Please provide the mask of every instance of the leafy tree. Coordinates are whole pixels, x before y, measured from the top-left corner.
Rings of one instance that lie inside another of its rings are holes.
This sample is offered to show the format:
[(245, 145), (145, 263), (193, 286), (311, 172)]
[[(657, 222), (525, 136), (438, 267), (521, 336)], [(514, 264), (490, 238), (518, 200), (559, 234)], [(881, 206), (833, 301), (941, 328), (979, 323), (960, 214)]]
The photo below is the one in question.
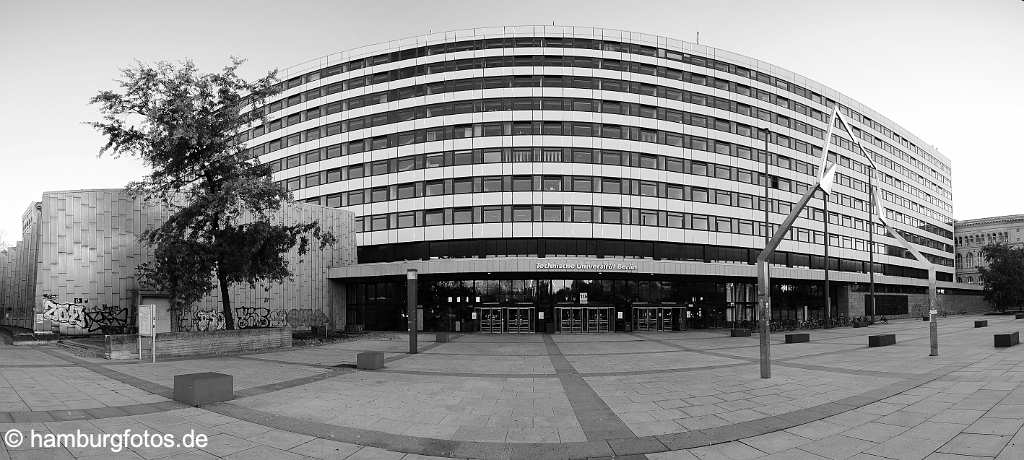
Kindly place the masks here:
[(192, 62), (144, 64), (122, 70), (119, 91), (101, 91), (89, 101), (99, 106), (103, 121), (88, 123), (104, 135), (107, 140), (99, 155), (109, 152), (114, 157), (128, 156), (138, 158), (151, 168), (151, 174), (127, 187), (134, 195), (167, 207), (172, 213), (162, 225), (144, 232), (141, 239), (153, 249), (154, 258), (138, 268), (140, 280), (168, 293), (175, 308), (185, 308), (219, 287), (226, 328), (235, 328), (228, 289), (232, 283), (247, 282), (254, 288), (259, 281), (280, 282), (291, 276), (285, 254), (297, 245), (300, 256), (309, 252), (310, 236), (319, 240), (322, 248), (335, 242), (332, 234), (321, 231), (318, 222), (286, 226), (271, 222), (270, 216), (290, 197), (288, 192), (270, 180), (270, 168), (249, 157), (235, 135), (262, 120), (264, 101), (278, 91), (276, 71), (250, 83), (235, 73), (243, 61), (234, 58), (220, 73), (200, 73)]
[(982, 248), (981, 253), (987, 265), (978, 268), (984, 288), (985, 299), (999, 311), (1004, 311), (1009, 307), (1019, 307), (1024, 306), (1024, 248), (1012, 247), (1004, 243), (991, 243)]

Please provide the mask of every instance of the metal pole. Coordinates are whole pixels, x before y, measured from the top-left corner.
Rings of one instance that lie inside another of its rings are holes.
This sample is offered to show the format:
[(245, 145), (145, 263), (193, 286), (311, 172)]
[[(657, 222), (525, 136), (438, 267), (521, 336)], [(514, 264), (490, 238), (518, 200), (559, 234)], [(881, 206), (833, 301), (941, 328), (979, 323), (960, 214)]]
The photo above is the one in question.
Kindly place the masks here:
[[(769, 142), (770, 132), (768, 128), (764, 128), (763, 131), (765, 135), (764, 144), (764, 151), (765, 155), (764, 164), (764, 220), (765, 224), (764, 231), (764, 240), (765, 248), (767, 248), (769, 243), (771, 233), (769, 217), (769, 189), (770, 185), (769, 172), (770, 156), (768, 148)], [(771, 260), (769, 259), (764, 269), (766, 278), (769, 283), (765, 289), (766, 295), (770, 298), (770, 283), (769, 269)], [(758, 311), (759, 319), (762, 311)], [(770, 305), (767, 311), (770, 315)], [(761, 270), (759, 268), (759, 278)]]
[(828, 209), (829, 195), (823, 192), (824, 214), (824, 259), (825, 263), (824, 278), (825, 309), (826, 327), (830, 327), (832, 323), (830, 289), (829, 266), (829, 213)]
[(416, 269), (409, 269), (407, 272), (407, 309), (409, 337), (409, 353), (414, 354), (418, 353), (417, 334), (418, 334), (417, 327), (417, 289), (418, 273)]
[(938, 341), (937, 318), (937, 290), (936, 271), (933, 264), (929, 268), (929, 310), (930, 322), (929, 326), (930, 338), (930, 352), (929, 356), (938, 356)]
[(767, 261), (761, 261), (757, 264), (758, 280), (759, 326), (760, 343), (759, 341), (760, 357), (760, 377), (766, 379), (771, 377), (770, 358), (770, 331), (768, 318), (770, 318), (770, 286)]
[(875, 245), (874, 241), (875, 227), (874, 218), (875, 204), (874, 200), (875, 196), (873, 184), (873, 170), (868, 170), (869, 188), (869, 217), (868, 221), (869, 225), (869, 273), (870, 295), (870, 316), (872, 321), (874, 321), (876, 303), (875, 302), (874, 261)]

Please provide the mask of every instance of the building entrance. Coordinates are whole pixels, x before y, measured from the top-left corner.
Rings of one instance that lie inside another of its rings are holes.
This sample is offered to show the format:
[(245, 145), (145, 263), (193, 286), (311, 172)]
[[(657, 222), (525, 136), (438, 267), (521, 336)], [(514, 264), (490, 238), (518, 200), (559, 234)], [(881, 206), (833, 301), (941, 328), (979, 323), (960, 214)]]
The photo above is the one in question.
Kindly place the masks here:
[(484, 306), (475, 309), (476, 315), (478, 319), (480, 332), (485, 333), (497, 334), (508, 333), (516, 334), (521, 333), (531, 333), (535, 331), (533, 318), (535, 309), (534, 307), (517, 307)]
[(556, 331), (567, 333), (600, 333), (613, 331), (613, 322), (614, 308), (607, 306), (580, 306), (575, 305), (571, 306), (555, 306)]
[(677, 331), (685, 328), (684, 308), (680, 306), (676, 307), (632, 306), (632, 322), (633, 330), (638, 331)]
[(505, 312), (506, 333), (530, 333), (534, 332), (534, 323), (532, 319), (534, 316), (534, 307), (506, 307)]

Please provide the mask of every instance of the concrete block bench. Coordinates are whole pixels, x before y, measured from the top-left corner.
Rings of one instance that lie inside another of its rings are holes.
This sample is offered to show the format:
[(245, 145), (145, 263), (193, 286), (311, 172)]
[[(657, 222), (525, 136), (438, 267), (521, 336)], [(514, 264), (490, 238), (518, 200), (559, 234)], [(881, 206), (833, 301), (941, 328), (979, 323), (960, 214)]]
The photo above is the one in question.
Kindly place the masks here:
[(895, 334), (882, 334), (878, 335), (872, 335), (868, 337), (869, 341), (868, 346), (871, 347), (879, 347), (893, 345), (896, 343)]
[(809, 342), (809, 333), (794, 333), (790, 334), (785, 334), (785, 343), (789, 344), (792, 343), (800, 343)]
[(978, 321), (974, 321), (974, 327), (976, 328), (987, 327), (988, 325), (988, 321), (986, 320), (976, 320)]
[(731, 329), (730, 336), (733, 337), (750, 337), (752, 332), (748, 329)]
[(1024, 319), (1024, 313), (1016, 313), (1015, 315), (1015, 319)]
[(994, 334), (994, 347), (1009, 347), (1017, 345), (1020, 343), (1019, 334), (1019, 330), (1018, 332), (998, 334)]
[(357, 368), (365, 370), (376, 370), (384, 367), (384, 353), (380, 351), (369, 351), (367, 352), (362, 352), (357, 354)]
[(193, 406), (197, 406), (210, 403), (228, 401), (234, 399), (233, 386), (233, 376), (214, 372), (206, 372), (192, 374), (174, 375), (173, 399)]
[(928, 316), (922, 316), (922, 321), (930, 321), (930, 317)]

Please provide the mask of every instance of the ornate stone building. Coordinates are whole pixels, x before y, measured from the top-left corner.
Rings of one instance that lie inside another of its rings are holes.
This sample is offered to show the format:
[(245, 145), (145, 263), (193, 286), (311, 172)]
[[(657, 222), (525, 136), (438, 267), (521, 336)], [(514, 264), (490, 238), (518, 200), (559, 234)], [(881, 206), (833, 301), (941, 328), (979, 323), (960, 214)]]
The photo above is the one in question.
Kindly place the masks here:
[(1024, 244), (1024, 214), (1011, 215), (956, 221), (954, 231), (956, 251), (956, 273), (957, 281), (972, 284), (980, 284), (979, 267), (985, 264), (981, 251), (984, 246), (991, 243), (1002, 242), (1016, 246)]

